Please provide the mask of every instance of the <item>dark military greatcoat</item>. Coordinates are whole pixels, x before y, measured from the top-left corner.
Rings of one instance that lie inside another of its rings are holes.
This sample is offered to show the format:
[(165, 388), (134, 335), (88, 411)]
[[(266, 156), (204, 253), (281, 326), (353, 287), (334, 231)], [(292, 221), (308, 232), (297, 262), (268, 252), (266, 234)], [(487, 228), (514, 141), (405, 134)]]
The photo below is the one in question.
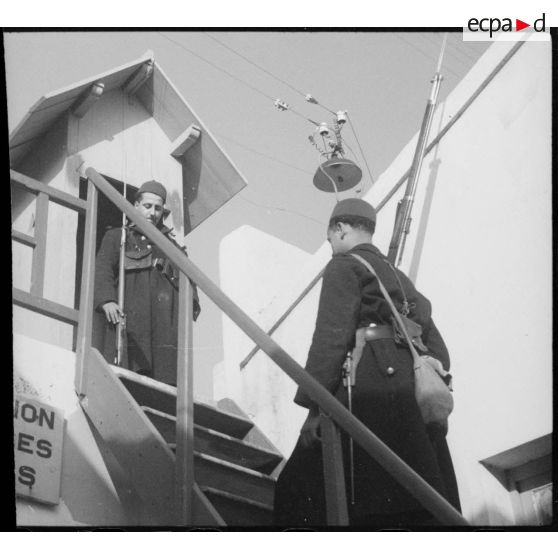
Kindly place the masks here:
[[(122, 366), (169, 384), (176, 384), (177, 355), (178, 273), (157, 246), (132, 225), (127, 229), (125, 253), (125, 285), (124, 310), (126, 317), (127, 360)], [(117, 302), (121, 228), (108, 230), (104, 237), (96, 259), (95, 288), (94, 304), (96, 311), (103, 314), (96, 319), (96, 326), (103, 331), (94, 334), (95, 343), (109, 363), (113, 364), (116, 354), (116, 327), (106, 321), (102, 308), (103, 304), (110, 301)], [(194, 320), (199, 312), (199, 305), (196, 291), (194, 291)], [(160, 230), (170, 239), (170, 229), (161, 225)]]
[[(377, 280), (351, 253), (358, 254), (372, 265), (399, 310), (403, 304), (403, 288), (410, 306), (409, 317), (423, 327), (422, 338), (429, 350), (428, 354), (440, 360), (447, 371), (450, 365), (448, 351), (431, 317), (431, 304), (402, 272), (390, 266), (378, 249), (370, 244), (359, 244), (348, 253), (334, 256), (327, 266), (324, 275), (315, 330), (305, 369), (341, 402), (347, 406), (347, 393), (342, 381), (341, 371), (347, 352), (353, 348), (356, 329), (372, 324), (391, 325), (392, 312), (379, 289)], [(373, 432), (431, 485), (459, 509), (459, 502), (454, 472), (443, 429), (424, 425), (414, 395), (414, 377), (412, 355), (406, 346), (397, 345), (393, 337), (367, 342), (357, 369), (352, 405), (353, 413)], [(430, 514), (378, 464), (355, 443), (354, 452), (355, 505), (349, 504), (351, 525), (390, 526), (434, 523)], [(278, 480), (275, 498), (275, 520), (278, 525), (326, 525), (321, 447), (303, 448), (299, 441)], [(315, 405), (300, 387), (294, 402), (309, 408)], [(344, 436), (345, 472), (349, 488), (348, 440)]]

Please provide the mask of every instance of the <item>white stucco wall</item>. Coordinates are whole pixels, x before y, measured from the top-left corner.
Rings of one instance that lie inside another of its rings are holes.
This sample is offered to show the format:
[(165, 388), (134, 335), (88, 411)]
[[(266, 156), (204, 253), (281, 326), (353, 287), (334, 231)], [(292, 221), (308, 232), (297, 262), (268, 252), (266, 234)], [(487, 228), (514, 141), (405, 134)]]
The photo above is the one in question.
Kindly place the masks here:
[[(299, 275), (309, 262), (309, 254), (274, 237), (248, 226), (242, 226), (222, 240), (220, 247), (221, 274), (220, 285), (226, 294), (266, 331), (273, 325), (272, 316), (267, 308), (284, 299), (285, 293), (295, 293), (299, 282)], [(276, 423), (275, 417), (283, 415), (291, 405), (289, 400), (284, 397), (285, 391), (291, 387), (292, 382), (261, 352), (257, 354), (246, 369), (241, 370), (239, 364), (254, 347), (253, 343), (229, 318), (223, 317), (224, 362), (214, 369), (214, 398), (218, 400), (225, 397), (231, 397), (262, 428), (269, 432)], [(302, 351), (291, 351), (292, 356), (296, 359), (302, 358), (307, 346), (305, 339), (301, 344)], [(275, 431), (274, 442), (281, 450), (281, 431)], [(300, 331), (311, 334), (313, 322)], [(296, 408), (292, 410), (294, 418), (300, 415), (300, 410)], [(309, 314), (310, 321), (315, 319)]]
[[(464, 515), (476, 523), (506, 524), (514, 521), (508, 492), (477, 462), (552, 431), (551, 151), (551, 43), (524, 43), (513, 55), (424, 160), (414, 207), (412, 228), (401, 267), (433, 302), (434, 318), (450, 349), (455, 385), (455, 410), (451, 418), (449, 439), (459, 483)], [(252, 391), (252, 382), (244, 380), (242, 398), (260, 427), (283, 452), (290, 453), (304, 415), (290, 402), (295, 387), (261, 354), (245, 369), (243, 378), (250, 378), (263, 368), (267, 370), (274, 399), (261, 398), (265, 390)], [(498, 65), (514, 45), (510, 43), (495, 43), (436, 111), (430, 137), (431, 141)], [(316, 314), (319, 285), (273, 336), (303, 365)], [(279, 300), (271, 301), (274, 291), (270, 284), (268, 300), (262, 300), (262, 321), (271, 325), (325, 264), (330, 252), (325, 245), (303, 266), (294, 266), (286, 258), (284, 276), (296, 275), (299, 281)], [(413, 138), (365, 197), (376, 205), (410, 167), (418, 136)], [(374, 243), (386, 253), (392, 233), (396, 202), (404, 195), (402, 188), (381, 211)], [(264, 268), (277, 259), (274, 251), (248, 259)], [(233, 273), (232, 263), (222, 252), (221, 271), (223, 279)], [(238, 333), (225, 328), (225, 348), (239, 342)], [(250, 250), (250, 241), (243, 236), (242, 242), (227, 248), (236, 253)], [(242, 307), (248, 304), (253, 283), (243, 286), (244, 298), (236, 299)], [(234, 273), (249, 282), (249, 270), (234, 262)], [(224, 369), (238, 368), (238, 360), (229, 362), (230, 353), (225, 351)]]
[[(132, 505), (125, 509), (108, 472), (105, 462), (75, 393), (74, 386), (75, 353), (56, 346), (16, 334), (14, 338), (14, 392), (53, 406), (63, 413), (64, 428), (60, 494), (60, 502), (56, 505), (47, 505), (24, 499), (16, 499), (16, 519), (19, 526), (29, 525), (38, 526), (128, 525), (140, 522), (139, 518), (134, 516)], [(139, 506), (136, 513), (140, 512)]]

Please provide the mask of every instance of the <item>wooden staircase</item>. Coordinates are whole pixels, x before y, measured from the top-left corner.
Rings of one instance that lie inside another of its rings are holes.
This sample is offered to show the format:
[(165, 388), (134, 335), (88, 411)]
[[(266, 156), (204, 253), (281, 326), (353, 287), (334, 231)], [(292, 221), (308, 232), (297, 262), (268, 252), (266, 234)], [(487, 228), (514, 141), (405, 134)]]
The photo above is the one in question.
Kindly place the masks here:
[[(153, 524), (167, 524), (172, 516), (169, 507), (174, 489), (174, 453), (176, 441), (176, 388), (115, 366), (109, 366), (98, 352), (93, 350), (89, 359), (89, 374), (87, 396), (82, 405), (101, 437), (130, 479), (143, 501), (159, 499), (152, 507), (151, 516)], [(194, 525), (259, 526), (271, 525), (275, 479), (284, 458), (247, 416), (230, 400), (222, 400), (215, 406), (200, 402), (194, 402), (194, 466), (195, 488)], [(130, 444), (130, 437), (140, 438), (141, 442)], [(152, 486), (148, 480), (151, 474)], [(163, 498), (160, 492), (167, 493)]]

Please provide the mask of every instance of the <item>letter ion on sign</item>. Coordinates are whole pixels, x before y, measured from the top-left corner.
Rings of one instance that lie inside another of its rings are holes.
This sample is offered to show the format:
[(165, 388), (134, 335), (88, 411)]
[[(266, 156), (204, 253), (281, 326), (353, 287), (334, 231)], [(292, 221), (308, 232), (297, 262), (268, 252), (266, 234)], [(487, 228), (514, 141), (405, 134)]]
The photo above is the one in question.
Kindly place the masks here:
[(58, 504), (60, 497), (60, 488), (64, 421), (63, 412), (40, 401), (17, 394), (14, 399), (14, 439), (16, 494), (48, 504)]

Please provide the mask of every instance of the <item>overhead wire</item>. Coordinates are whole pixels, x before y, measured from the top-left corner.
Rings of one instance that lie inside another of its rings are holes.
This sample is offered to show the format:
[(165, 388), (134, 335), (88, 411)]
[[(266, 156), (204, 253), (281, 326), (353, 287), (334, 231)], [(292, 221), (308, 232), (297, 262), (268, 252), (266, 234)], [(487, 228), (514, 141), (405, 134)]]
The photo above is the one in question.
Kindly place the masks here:
[(286, 85), (293, 90), (299, 94), (304, 96), (305, 94), (289, 83), (284, 80), (248, 58), (231, 47), (225, 43), (221, 41), (209, 33), (205, 32), (204, 34), (228, 50), (232, 52), (250, 64), (277, 80)]
[(468, 59), (471, 63), (476, 63), (479, 57), (477, 53), (473, 54), (467, 49), (467, 45), (462, 41), (450, 41), (449, 44), (454, 50), (456, 52)]
[(357, 135), (353, 124), (349, 114), (347, 112), (347, 119), (356, 141), (363, 159), (365, 163), (369, 177), (371, 182), (371, 186), (373, 186), (375, 182), (373, 176), (369, 167), (368, 162), (365, 156), (360, 142)]
[[(398, 33), (394, 33), (394, 35), (402, 41), (406, 43), (414, 49), (421, 53), (424, 56), (432, 60), (436, 61), (436, 60), (432, 55), (427, 53), (415, 44), (410, 41)], [(446, 68), (446, 71), (452, 74), (457, 78), (459, 78), (459, 77), (454, 71), (449, 68)]]
[[(225, 43), (208, 33), (204, 33), (210, 38), (231, 52), (232, 52), (247, 62), (290, 88), (298, 94), (301, 95), (307, 99), (307, 95), (299, 89), (291, 84), (245, 56)], [(352, 121), (348, 118), (350, 126), (356, 141), (359, 147), (360, 152), (366, 166), (367, 170), (372, 186), (375, 182), (373, 177), (366, 157), (363, 150)], [(314, 102), (335, 116), (337, 113), (324, 105), (314, 98)], [(324, 137), (324, 148), (326, 149)]]
[[(230, 72), (208, 60), (194, 51), (184, 45), (161, 32), (158, 32), (159, 35), (171, 42), (215, 69), (223, 73), (253, 90), (267, 99), (274, 102), (277, 100), (266, 93), (248, 82), (238, 77)], [(289, 106), (289, 111), (298, 116), (310, 122), (315, 125), (319, 124), (313, 120), (308, 118)]]
[(270, 210), (276, 211), (280, 211), (292, 214), (314, 222), (318, 224), (322, 227), (324, 227), (324, 223), (313, 218), (306, 214), (303, 214), (286, 208), (269, 206), (263, 205), (255, 202), (239, 194), (237, 197), (257, 207)]
[[(285, 85), (297, 93), (307, 99), (307, 94), (306, 94), (288, 82), (276, 75), (269, 71), (265, 68), (255, 62), (251, 60), (228, 45), (224, 43), (212, 35), (206, 32), (205, 34), (210, 38), (222, 46), (240, 57), (247, 62)], [(336, 115), (336, 112), (324, 105), (320, 102), (314, 99), (315, 103), (323, 108), (332, 114)]]
[(308, 171), (287, 163), (286, 162), (271, 156), (260, 152), (237, 141), (229, 137), (222, 134), (217, 134), (217, 136), (233, 143), (244, 149), (260, 156), (266, 158), (275, 162), (299, 171), (309, 175), (313, 174)]
[[(209, 33), (204, 34), (211, 39), (253, 66), (287, 86), (297, 93), (307, 99), (307, 95), (290, 83), (250, 59), (244, 55)], [(214, 68), (225, 73), (236, 80), (249, 86), (263, 95), (268, 99), (275, 100), (271, 97), (238, 77), (208, 61), (207, 60), (178, 42), (174, 40), (162, 33), (161, 35), (210, 65)], [(354, 126), (351, 119), (348, 118), (351, 129), (356, 141), (365, 164), (372, 186), (375, 182), (371, 170)], [(317, 126), (320, 124), (306, 117), (290, 107), (290, 111)], [(313, 98), (315, 103), (323, 108), (332, 114), (336, 115), (337, 113)]]
[[(269, 100), (276, 101), (273, 97), (251, 84), (206, 59), (184, 45), (168, 36), (163, 33), (159, 32), (161, 36), (180, 47), (187, 52), (211, 66), (216, 70), (224, 73), (233, 79), (243, 84)], [(211, 39), (253, 66), (287, 86), (298, 94), (304, 96), (307, 101), (309, 97), (299, 89), (255, 62), (209, 33), (204, 34)], [(347, 118), (365, 164), (372, 186), (375, 182), (374, 179), (354, 126), (348, 114)], [(394, 35), (429, 59), (434, 60), (433, 56), (424, 51), (421, 47), (395, 32)], [(242, 147), (269, 159), (274, 160), (279, 163), (296, 169), (301, 170), (279, 160), (242, 145), (238, 144)], [(289, 111), (303, 119), (317, 126), (320, 124), (315, 121), (308, 118), (291, 107), (287, 106)], [(337, 113), (313, 98), (315, 103), (334, 115)], [(445, 68), (446, 71), (452, 74), (456, 77), (460, 77), (454, 71), (449, 68)], [(441, 53), (437, 64), (440, 65), (442, 57)], [(446, 32), (444, 40), (444, 50), (447, 37)], [(456, 57), (461, 63), (466, 64), (460, 60)]]
[[(448, 51), (446, 56), (451, 57), (456, 61), (468, 68), (470, 68), (472, 63), (476, 61), (468, 55), (463, 56), (462, 53), (456, 46), (452, 41), (448, 41)], [(438, 42), (432, 35), (432, 33), (421, 33), (420, 35), (431, 44), (438, 46)], [(455, 49), (450, 52), (450, 48)]]
[[(462, 57), (458, 52), (449, 51), (452, 44), (448, 40), (448, 47), (446, 55), (447, 60), (452, 59), (452, 64), (455, 63), (467, 68), (470, 66), (470, 62)], [(436, 37), (432, 37), (432, 33), (421, 33), (420, 36), (428, 45), (438, 46), (439, 42)]]

